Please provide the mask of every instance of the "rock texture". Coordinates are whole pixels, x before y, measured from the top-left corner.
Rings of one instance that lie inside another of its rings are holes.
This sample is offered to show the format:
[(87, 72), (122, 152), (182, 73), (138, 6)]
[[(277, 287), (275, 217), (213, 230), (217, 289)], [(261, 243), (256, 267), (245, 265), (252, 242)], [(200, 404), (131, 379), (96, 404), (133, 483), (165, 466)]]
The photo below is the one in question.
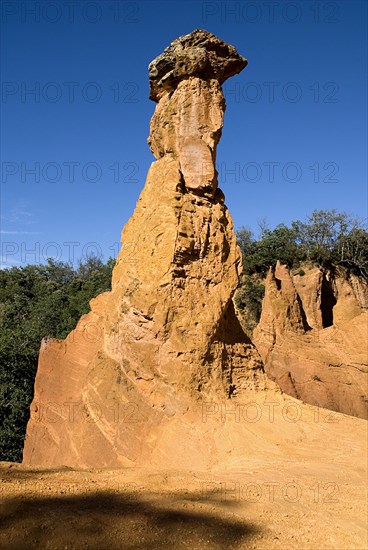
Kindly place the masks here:
[[(232, 299), (241, 271), (241, 257), (223, 194), (217, 187), (215, 163), (216, 149), (221, 133), (225, 104), (220, 83), (245, 68), (246, 62), (233, 48), (206, 31), (197, 30), (176, 40), (150, 66), (151, 98), (158, 102), (151, 122), (150, 147), (157, 160), (152, 164), (134, 213), (122, 232), (122, 245), (113, 274), (112, 290), (91, 301), (91, 312), (82, 318), (73, 332), (63, 341), (50, 340), (42, 343), (31, 413), (24, 450), (24, 463), (29, 465), (110, 466), (139, 464), (174, 465), (180, 458), (183, 437), (193, 461), (206, 462), (213, 451), (202, 435), (208, 428), (201, 420), (201, 403), (245, 396), (268, 385), (258, 353), (242, 331), (234, 311)], [(230, 437), (224, 447), (231, 449)]]
[(263, 360), (268, 376), (277, 382), (286, 393), (311, 404), (367, 419), (368, 325), (368, 285), (366, 281), (353, 275), (349, 275), (345, 270), (323, 271), (317, 267), (303, 267), (305, 274), (292, 274), (288, 268), (278, 263), (275, 270), (270, 269), (266, 281), (266, 288), (260, 322), (254, 333), (254, 341)]

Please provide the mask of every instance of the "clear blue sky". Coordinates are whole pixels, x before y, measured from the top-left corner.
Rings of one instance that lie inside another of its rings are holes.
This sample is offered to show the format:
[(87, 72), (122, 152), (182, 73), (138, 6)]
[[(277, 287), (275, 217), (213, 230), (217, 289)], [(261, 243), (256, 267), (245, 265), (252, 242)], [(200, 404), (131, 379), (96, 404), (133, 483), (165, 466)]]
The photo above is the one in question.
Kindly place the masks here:
[(363, 218), (367, 216), (366, 132), (367, 34), (367, 3), (363, 1), (330, 2), (318, 1), (278, 2), (118, 1), (81, 1), (73, 3), (40, 1), (2, 2), (1, 70), (2, 74), (1, 211), (2, 266), (41, 262), (49, 255), (66, 261), (94, 251), (104, 256), (116, 255), (122, 227), (132, 214), (153, 158), (146, 141), (155, 104), (148, 99), (148, 64), (175, 38), (196, 28), (204, 28), (234, 45), (249, 61), (248, 68), (226, 83), (224, 88), (227, 104), (224, 129), (218, 152), (219, 179), (236, 226), (246, 225), (255, 230), (260, 219), (266, 218), (270, 227), (304, 217), (315, 209), (336, 209), (350, 212)]

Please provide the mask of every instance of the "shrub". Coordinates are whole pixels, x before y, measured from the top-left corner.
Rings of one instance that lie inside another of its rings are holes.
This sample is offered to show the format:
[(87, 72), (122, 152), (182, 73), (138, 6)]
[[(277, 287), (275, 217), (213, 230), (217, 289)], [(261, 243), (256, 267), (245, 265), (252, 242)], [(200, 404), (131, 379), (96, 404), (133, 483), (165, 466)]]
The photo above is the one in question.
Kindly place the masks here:
[(254, 329), (258, 323), (261, 315), (262, 307), (262, 301), (264, 294), (265, 287), (258, 277), (246, 275), (243, 275), (240, 285), (234, 297), (234, 300), (236, 307), (240, 314), (243, 327), (248, 336), (251, 336)]

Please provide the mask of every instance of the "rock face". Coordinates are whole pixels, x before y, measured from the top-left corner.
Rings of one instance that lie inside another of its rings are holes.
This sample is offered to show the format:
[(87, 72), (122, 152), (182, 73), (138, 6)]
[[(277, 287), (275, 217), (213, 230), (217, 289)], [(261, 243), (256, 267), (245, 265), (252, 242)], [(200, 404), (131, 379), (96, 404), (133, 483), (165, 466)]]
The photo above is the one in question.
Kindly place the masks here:
[[(203, 461), (210, 451), (201, 441), (204, 426), (198, 418), (202, 401), (225, 400), (267, 387), (267, 382), (258, 353), (242, 331), (234, 311), (232, 299), (241, 271), (241, 258), (233, 229), (233, 223), (217, 185), (215, 162), (217, 144), (221, 135), (225, 105), (220, 83), (245, 68), (246, 62), (233, 48), (206, 31), (198, 30), (176, 40), (150, 66), (151, 98), (158, 102), (151, 123), (149, 143), (156, 160), (151, 166), (134, 214), (122, 232), (122, 246), (113, 273), (112, 290), (91, 301), (91, 312), (80, 320), (75, 330), (63, 341), (51, 340), (42, 343), (30, 419), (24, 449), (24, 464), (33, 465), (91, 467), (143, 464), (167, 465), (178, 460), (183, 432), (177, 427), (181, 422), (187, 426), (186, 435), (193, 456)], [(170, 451), (161, 434), (171, 432)], [(194, 426), (188, 418), (197, 418), (197, 437), (193, 436)]]
[(288, 268), (278, 263), (275, 270), (270, 269), (266, 281), (266, 287), (260, 322), (254, 332), (254, 341), (261, 356), (268, 376), (277, 382), (283, 391), (308, 403), (358, 417), (367, 418), (368, 326), (368, 286), (367, 282), (341, 269), (334, 272), (325, 272), (317, 267), (304, 267), (304, 275), (292, 274)]

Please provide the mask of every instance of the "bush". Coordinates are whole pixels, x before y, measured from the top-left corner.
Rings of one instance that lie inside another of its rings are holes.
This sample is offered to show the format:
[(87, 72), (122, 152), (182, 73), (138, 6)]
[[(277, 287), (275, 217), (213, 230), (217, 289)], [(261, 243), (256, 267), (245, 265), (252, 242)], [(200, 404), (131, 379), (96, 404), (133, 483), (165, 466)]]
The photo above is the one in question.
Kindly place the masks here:
[(253, 331), (260, 319), (262, 308), (262, 302), (264, 295), (265, 288), (263, 283), (256, 276), (243, 275), (241, 281), (240, 285), (234, 297), (234, 301), (237, 309), (240, 313), (243, 327), (247, 335), (251, 337)]

